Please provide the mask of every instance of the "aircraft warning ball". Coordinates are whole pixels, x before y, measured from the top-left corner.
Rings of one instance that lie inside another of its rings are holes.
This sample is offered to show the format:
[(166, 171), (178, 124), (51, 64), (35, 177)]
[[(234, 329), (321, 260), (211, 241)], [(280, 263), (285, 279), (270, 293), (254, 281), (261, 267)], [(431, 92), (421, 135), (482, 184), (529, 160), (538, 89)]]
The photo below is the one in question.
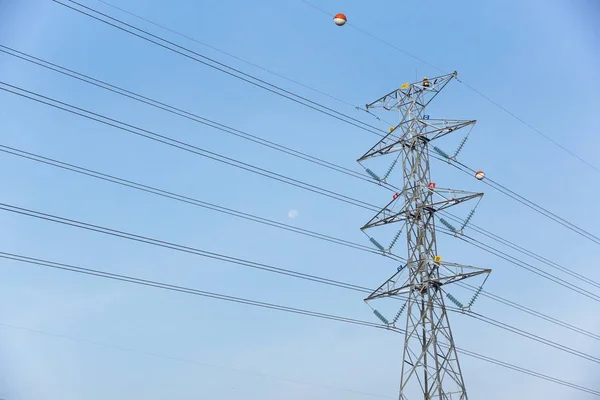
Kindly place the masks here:
[(477, 171), (475, 174), (476, 179), (481, 180), (483, 180), (485, 176), (485, 173), (482, 171)]
[(347, 21), (347, 19), (345, 15), (341, 13), (339, 13), (334, 16), (334, 23), (339, 26), (343, 26)]

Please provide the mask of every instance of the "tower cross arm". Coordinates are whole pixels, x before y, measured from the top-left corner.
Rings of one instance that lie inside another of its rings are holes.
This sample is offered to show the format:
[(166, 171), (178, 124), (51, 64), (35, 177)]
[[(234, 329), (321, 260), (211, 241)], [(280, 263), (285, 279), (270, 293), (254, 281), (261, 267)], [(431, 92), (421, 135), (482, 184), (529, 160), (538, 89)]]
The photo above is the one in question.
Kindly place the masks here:
[(424, 107), (431, 102), (448, 83), (453, 78), (457, 77), (457, 72), (455, 71), (452, 73), (443, 75), (433, 78), (411, 83), (404, 83), (401, 87), (390, 92), (369, 104), (366, 104), (366, 109), (373, 108), (381, 108), (389, 111), (395, 108), (400, 108), (407, 105), (409, 99), (414, 98), (416, 94), (421, 98), (420, 105)]
[(477, 124), (477, 120), (470, 120), (424, 119), (419, 116), (412, 119), (402, 122), (390, 130), (390, 132), (381, 139), (357, 160), (359, 163), (369, 158), (389, 154), (400, 150), (403, 148), (411, 148), (413, 142), (406, 139), (410, 127), (419, 132), (411, 136), (430, 142), (466, 127)]
[[(443, 200), (437, 201), (422, 205), (420, 208), (429, 210), (433, 212), (441, 211), (464, 202), (477, 198), (483, 197), (484, 193), (474, 193), (459, 197), (445, 198)], [(457, 191), (450, 191), (456, 195)], [(442, 191), (436, 191), (436, 193), (440, 193)]]
[[(426, 210), (432, 212), (438, 212), (472, 199), (483, 197), (484, 193), (472, 193), (447, 189), (433, 189), (427, 188), (426, 190), (430, 190), (442, 197), (443, 200), (427, 202), (409, 211), (405, 204), (400, 211), (393, 211), (392, 205), (398, 200), (393, 200), (383, 208), (360, 229), (363, 230), (392, 223), (404, 221), (410, 218), (414, 218), (418, 217), (417, 213)], [(449, 198), (444, 195), (452, 193), (453, 197)], [(456, 194), (465, 194), (464, 196), (456, 197)]]
[[(413, 291), (424, 292), (431, 288), (438, 289), (443, 286), (485, 274), (490, 274), (492, 270), (474, 267), (455, 263), (430, 261), (418, 263), (414, 262), (406, 265), (405, 269), (410, 270), (409, 265), (414, 265), (413, 268), (427, 268), (431, 264), (435, 265), (436, 274), (430, 274), (430, 278), (423, 280), (417, 284), (409, 279), (403, 280), (403, 284), (398, 285), (399, 279), (404, 269), (397, 272), (366, 298), (365, 302), (379, 298), (397, 296), (407, 294)], [(449, 272), (447, 275), (441, 272)]]

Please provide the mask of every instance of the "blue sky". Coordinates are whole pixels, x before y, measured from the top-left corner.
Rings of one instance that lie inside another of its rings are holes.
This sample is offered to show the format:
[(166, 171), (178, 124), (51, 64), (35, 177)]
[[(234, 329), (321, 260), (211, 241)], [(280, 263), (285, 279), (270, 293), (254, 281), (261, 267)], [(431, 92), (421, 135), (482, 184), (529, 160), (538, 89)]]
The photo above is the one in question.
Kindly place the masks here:
[[(201, 298), (1, 261), (0, 323), (226, 367), (222, 369), (93, 345), (6, 326), (0, 330), (0, 395), (9, 400), (170, 398), (361, 399), (370, 397), (231, 371), (235, 369), (396, 397), (401, 357), (402, 337), (385, 332)], [(459, 77), (600, 168), (596, 155), (600, 143), (594, 118), (600, 104), (596, 88), (600, 67), (599, 6), (592, 0), (565, 2), (556, 0), (434, 3), (379, 1), (321, 1), (324, 9), (346, 13), (350, 22), (449, 72), (457, 69)], [(376, 137), (94, 21), (50, 1), (0, 0), (0, 43), (265, 138), (357, 170), (355, 160), (374, 144)], [(372, 216), (370, 212), (171, 148), (1, 92), (2, 144), (349, 240), (369, 244), (358, 228)], [(4, 154), (0, 158), (2, 202), (299, 271), (373, 287), (387, 279), (397, 265), (378, 257), (106, 183)], [(329, 18), (298, 0), (170, 2), (125, 0), (118, 5), (220, 49), (360, 106), (415, 78), (436, 75), (435, 70), (347, 26), (339, 28)], [(0, 250), (168, 282), (226, 294), (376, 321), (360, 294), (252, 270), (3, 212)], [(461, 155), (461, 161), (589, 231), (597, 232), (597, 174), (459, 83), (453, 81), (431, 107), (431, 115), (479, 121)], [(0, 60), (0, 80), (375, 204), (390, 201), (386, 191), (250, 143), (2, 54)], [(597, 246), (474, 180), (436, 161), (431, 169), (438, 186), (486, 192), (472, 222), (598, 281)], [(438, 243), (443, 259), (494, 269), (485, 289), (593, 332), (600, 332), (599, 305), (482, 251), (445, 236)], [(599, 366), (456, 314), (450, 321), (459, 346), (599, 390)], [(510, 398), (581, 399), (592, 397), (463, 356), (461, 364), (471, 398), (501, 399)], [(85, 3), (214, 58), (385, 129), (386, 125), (335, 101), (90, 0)], [(475, 311), (594, 355), (600, 355), (600, 343), (481, 298)], [(293, 209), (300, 214), (291, 221), (286, 214)]]

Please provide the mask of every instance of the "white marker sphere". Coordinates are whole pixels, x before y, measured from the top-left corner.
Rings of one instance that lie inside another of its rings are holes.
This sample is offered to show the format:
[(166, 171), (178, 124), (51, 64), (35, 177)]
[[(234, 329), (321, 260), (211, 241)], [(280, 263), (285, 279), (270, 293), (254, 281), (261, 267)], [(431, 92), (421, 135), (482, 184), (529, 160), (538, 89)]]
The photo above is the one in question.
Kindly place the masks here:
[(485, 173), (482, 171), (477, 171), (475, 174), (476, 179), (481, 180), (483, 180), (485, 176)]
[(343, 26), (347, 21), (346, 15), (339, 13), (334, 16), (334, 23), (339, 26)]

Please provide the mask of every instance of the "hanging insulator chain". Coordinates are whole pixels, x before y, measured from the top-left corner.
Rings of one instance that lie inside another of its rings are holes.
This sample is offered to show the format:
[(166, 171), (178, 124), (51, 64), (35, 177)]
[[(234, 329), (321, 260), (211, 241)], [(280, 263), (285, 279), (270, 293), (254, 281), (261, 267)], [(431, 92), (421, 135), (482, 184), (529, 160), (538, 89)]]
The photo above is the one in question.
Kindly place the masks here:
[(443, 225), (454, 233), (458, 232), (457, 231), (455, 227), (453, 226), (447, 221), (443, 218), (440, 218), (440, 221)]
[(445, 152), (436, 146), (433, 146), (433, 150), (437, 153), (445, 158), (450, 159), (452, 158)]
[(369, 237), (369, 240), (379, 249), (384, 253), (385, 253), (385, 249), (378, 241), (371, 237)]
[(388, 250), (388, 251), (392, 251), (391, 250), (396, 243), (400, 236), (402, 232), (402, 229), (400, 229), (395, 236), (391, 242), (389, 247)]
[(405, 309), (408, 303), (409, 302), (405, 302), (398, 312), (395, 317), (392, 323), (393, 324), (395, 324), (398, 320)]
[(398, 160), (398, 158), (396, 158), (392, 163), (389, 168), (385, 175), (384, 174), (383, 180), (387, 179), (387, 178), (391, 173), (396, 165)]
[(389, 325), (389, 322), (378, 310), (374, 309), (373, 311), (374, 313), (384, 324)]
[(475, 211), (475, 208), (473, 208), (465, 220), (461, 228), (461, 233), (468, 224), (470, 220), (473, 216)]
[(465, 136), (459, 145), (453, 157), (454, 158), (458, 157), (457, 156), (464, 146), (469, 136), (467, 133), (467, 136)]
[(374, 179), (380, 182), (381, 180), (378, 175), (373, 172), (373, 171), (368, 168), (366, 168), (366, 172)]
[(483, 285), (476, 290), (476, 291), (474, 295), (471, 299), (468, 305), (467, 304), (467, 308), (470, 308), (474, 303), (477, 298), (481, 292), (483, 287)]
[(452, 295), (449, 293), (446, 294), (446, 295), (450, 301), (451, 301), (457, 306), (462, 309), (463, 308), (464, 308), (463, 304), (459, 301)]

